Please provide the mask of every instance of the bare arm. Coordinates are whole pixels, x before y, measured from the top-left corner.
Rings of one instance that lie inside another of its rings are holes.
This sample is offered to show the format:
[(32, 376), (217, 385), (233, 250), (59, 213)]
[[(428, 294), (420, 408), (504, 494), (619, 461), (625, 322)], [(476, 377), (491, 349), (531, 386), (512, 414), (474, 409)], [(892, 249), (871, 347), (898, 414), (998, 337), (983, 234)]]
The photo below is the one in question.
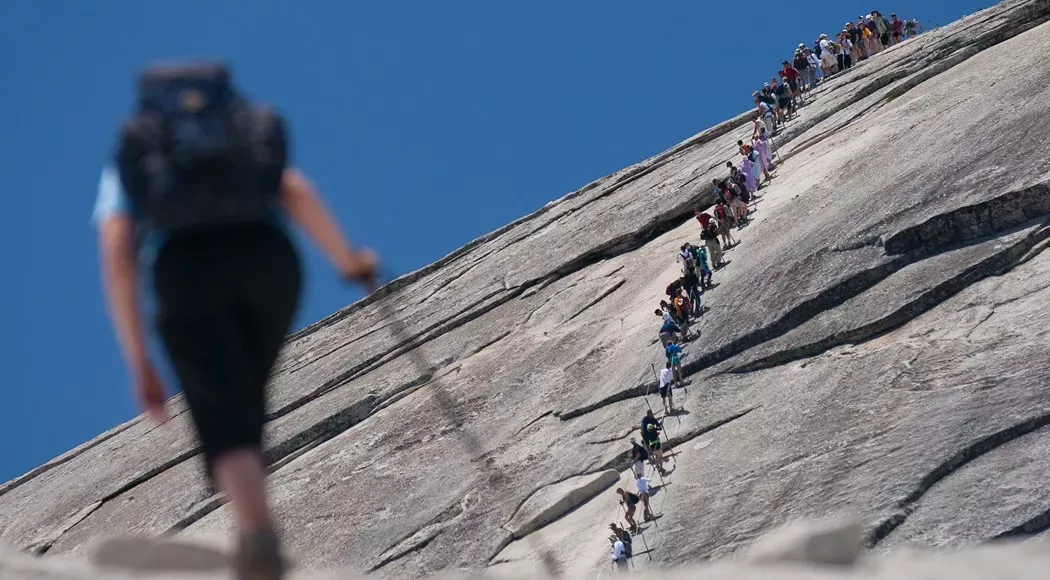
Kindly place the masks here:
[(369, 251), (354, 251), (349, 244), (313, 186), (303, 174), (296, 170), (287, 170), (283, 176), (280, 194), (280, 202), (291, 217), (312, 239), (342, 275), (369, 284), (374, 277), (375, 261), (374, 255)]
[(134, 239), (134, 226), (131, 218), (124, 215), (117, 215), (106, 219), (100, 225), (99, 234), (101, 274), (110, 315), (126, 362), (133, 374), (139, 374), (149, 365), (144, 337), (137, 285), (137, 269)]

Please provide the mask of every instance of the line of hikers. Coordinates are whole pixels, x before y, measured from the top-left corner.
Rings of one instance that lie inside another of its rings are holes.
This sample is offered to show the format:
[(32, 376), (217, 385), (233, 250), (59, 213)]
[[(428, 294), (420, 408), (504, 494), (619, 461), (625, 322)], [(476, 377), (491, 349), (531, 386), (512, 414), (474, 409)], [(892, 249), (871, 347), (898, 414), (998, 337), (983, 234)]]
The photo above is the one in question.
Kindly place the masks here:
[(661, 436), (664, 427), (650, 408), (641, 421), (641, 431), (642, 445), (635, 438), (631, 438), (631, 469), (635, 478), (636, 492), (630, 492), (622, 488), (617, 488), (616, 492), (619, 496), (619, 503), (624, 512), (624, 518), (628, 525), (624, 527), (614, 522), (609, 526), (612, 533), (609, 538), (612, 548), (611, 556), (613, 564), (624, 571), (633, 557), (633, 535), (640, 535), (642, 530), (635, 516), (638, 506), (643, 507), (643, 523), (654, 521), (661, 516), (653, 513), (649, 498), (667, 484), (653, 485), (650, 478), (646, 477), (646, 464), (652, 465), (661, 478), (670, 473), (663, 467), (664, 454)]
[(815, 86), (821, 81), (850, 68), (856, 63), (869, 58), (888, 48), (916, 35), (922, 26), (915, 18), (903, 22), (893, 13), (888, 20), (878, 11), (873, 11), (866, 16), (859, 16), (856, 23), (849, 22), (832, 38), (825, 34), (821, 34), (810, 49), (805, 43), (800, 43), (794, 53), (793, 59), (782, 61), (782, 69), (759, 90), (752, 93), (759, 115), (772, 135), (779, 126), (795, 115)]
[[(768, 172), (775, 169), (770, 153), (772, 145), (764, 126), (757, 129), (751, 146), (741, 140), (738, 144), (742, 160), (742, 169), (737, 169), (731, 161), (726, 164), (730, 174), (725, 178), (712, 180), (715, 203), (712, 215), (697, 208), (695, 214), (700, 224), (703, 247), (689, 243), (682, 244), (677, 260), (682, 269), (682, 274), (665, 289), (669, 300), (662, 300), (655, 313), (661, 320), (659, 340), (666, 357), (665, 365), (658, 373), (658, 386), (665, 416), (673, 415), (682, 410), (674, 406), (673, 389), (685, 385), (682, 366), (683, 344), (695, 338), (690, 324), (702, 316), (707, 309), (702, 302), (703, 293), (715, 287), (712, 281), (714, 271), (727, 265), (722, 250), (739, 244), (732, 236), (731, 227), (744, 228), (749, 220), (750, 207), (760, 186), (756, 169), (760, 170), (767, 181), (773, 177)], [(661, 479), (669, 473), (664, 467), (663, 425), (650, 407), (641, 422), (641, 442), (631, 439), (631, 467), (635, 480), (636, 492), (616, 488), (628, 527), (613, 523), (609, 524), (612, 564), (625, 571), (633, 557), (633, 534), (641, 533), (641, 528), (635, 516), (639, 504), (643, 510), (643, 523), (656, 520), (660, 515), (653, 513), (650, 503), (651, 496), (665, 485), (655, 486), (646, 475), (646, 465), (650, 464)]]
[[(856, 26), (848, 22), (834, 43), (822, 34), (811, 49), (800, 43), (792, 62), (784, 61), (780, 73), (753, 94), (759, 112), (754, 118), (750, 142), (737, 141), (740, 168), (727, 161), (728, 175), (711, 183), (714, 203), (709, 212), (697, 207), (694, 214), (701, 227), (701, 245), (683, 244), (677, 257), (683, 273), (665, 289), (667, 297), (654, 312), (662, 320), (658, 336), (666, 358), (665, 366), (658, 373), (658, 385), (665, 416), (677, 414), (673, 399), (673, 388), (686, 385), (682, 368), (683, 344), (696, 338), (690, 326), (708, 310), (701, 301), (706, 291), (714, 288), (713, 272), (727, 266), (723, 251), (739, 244), (732, 234), (732, 228), (742, 229), (748, 225), (759, 190), (775, 176), (777, 151), (772, 137), (782, 125), (797, 115), (818, 82), (915, 34), (921, 26), (916, 20), (901, 22), (894, 13), (888, 21), (877, 10), (865, 17), (860, 17)], [(646, 475), (646, 463), (652, 466), (661, 479), (670, 473), (664, 468), (663, 426), (650, 407), (641, 423), (641, 443), (631, 438), (631, 467), (635, 480), (636, 492), (616, 488), (628, 527), (613, 523), (609, 524), (612, 563), (624, 572), (633, 558), (633, 534), (639, 534), (641, 529), (635, 517), (638, 505), (643, 507), (643, 523), (657, 519), (651, 508), (650, 497), (663, 486), (654, 486)]]

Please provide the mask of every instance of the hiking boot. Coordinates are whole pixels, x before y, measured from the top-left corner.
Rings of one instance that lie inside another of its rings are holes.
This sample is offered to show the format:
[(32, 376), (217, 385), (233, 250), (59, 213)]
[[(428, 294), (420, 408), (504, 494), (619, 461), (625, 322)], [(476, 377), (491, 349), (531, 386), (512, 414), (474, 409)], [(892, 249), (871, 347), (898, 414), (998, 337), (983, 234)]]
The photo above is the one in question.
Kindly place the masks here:
[(243, 534), (239, 539), (234, 564), (234, 579), (239, 580), (283, 580), (286, 570), (286, 563), (280, 553), (279, 541), (275, 532), (271, 531)]

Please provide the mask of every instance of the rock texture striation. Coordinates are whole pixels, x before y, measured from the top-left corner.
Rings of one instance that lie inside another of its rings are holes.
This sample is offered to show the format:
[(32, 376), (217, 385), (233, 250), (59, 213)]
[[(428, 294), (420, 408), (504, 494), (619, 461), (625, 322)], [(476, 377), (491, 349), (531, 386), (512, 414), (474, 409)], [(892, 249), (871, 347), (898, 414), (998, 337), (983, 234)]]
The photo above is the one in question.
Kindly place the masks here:
[[(675, 397), (689, 411), (665, 423), (675, 453), (669, 484), (652, 498), (661, 519), (644, 533), (648, 554), (635, 558), (638, 568), (665, 568), (734, 556), (760, 535), (789, 521), (848, 510), (861, 519), (864, 542), (879, 551), (910, 545), (954, 547), (1038, 534), (1050, 527), (1050, 358), (1046, 355), (1050, 269), (1050, 142), (1044, 136), (1050, 101), (1050, 1), (1010, 0), (892, 48), (824, 84), (776, 142), (783, 160), (779, 175), (756, 203), (757, 212), (704, 301), (710, 308), (683, 360), (693, 384)], [(629, 486), (626, 452), (654, 381), (650, 364), (662, 362), (652, 310), (676, 272), (676, 247), (699, 236), (690, 209), (711, 202), (707, 186), (736, 157), (735, 142), (750, 133), (749, 115), (741, 115), (634, 166), (606, 177), (474, 242), (290, 337), (274, 374), (267, 439), (275, 506), (297, 561), (312, 568), (346, 568), (415, 577), (445, 570), (525, 571), (546, 564), (580, 577), (609, 574), (607, 524), (619, 516), (611, 469)], [(184, 404), (174, 399), (174, 419), (161, 427), (133, 420), (0, 487), (0, 542), (29, 553), (78, 556), (105, 534), (175, 534), (219, 541), (231, 526), (222, 501), (204, 482)], [(1017, 546), (1030, 557), (1004, 558), (1005, 566), (1043, 558)]]

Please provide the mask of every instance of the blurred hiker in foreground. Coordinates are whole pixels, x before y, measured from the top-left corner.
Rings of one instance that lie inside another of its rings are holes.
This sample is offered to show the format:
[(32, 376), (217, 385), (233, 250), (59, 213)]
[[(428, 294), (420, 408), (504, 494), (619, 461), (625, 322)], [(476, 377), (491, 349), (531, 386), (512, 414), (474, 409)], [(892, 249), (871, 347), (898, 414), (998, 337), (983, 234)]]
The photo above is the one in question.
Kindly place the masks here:
[(252, 103), (238, 92), (226, 67), (218, 64), (149, 67), (139, 79), (137, 108), (122, 129), (112, 165), (103, 170), (94, 216), (99, 232), (101, 275), (113, 324), (142, 409), (157, 422), (166, 420), (164, 404), (168, 394), (147, 352), (139, 289), (140, 274), (155, 292), (156, 309), (152, 320), (190, 409), (204, 457), (205, 472), (226, 495), (239, 533), (234, 565), (237, 580), (279, 580), (285, 568), (268, 504), (261, 441), (268, 377), (299, 304), (302, 266), (284, 221), (290, 218), (314, 240), (343, 278), (372, 288), (377, 261), (369, 250), (352, 250), (306, 176), (289, 167), (284, 120), (276, 113)]

